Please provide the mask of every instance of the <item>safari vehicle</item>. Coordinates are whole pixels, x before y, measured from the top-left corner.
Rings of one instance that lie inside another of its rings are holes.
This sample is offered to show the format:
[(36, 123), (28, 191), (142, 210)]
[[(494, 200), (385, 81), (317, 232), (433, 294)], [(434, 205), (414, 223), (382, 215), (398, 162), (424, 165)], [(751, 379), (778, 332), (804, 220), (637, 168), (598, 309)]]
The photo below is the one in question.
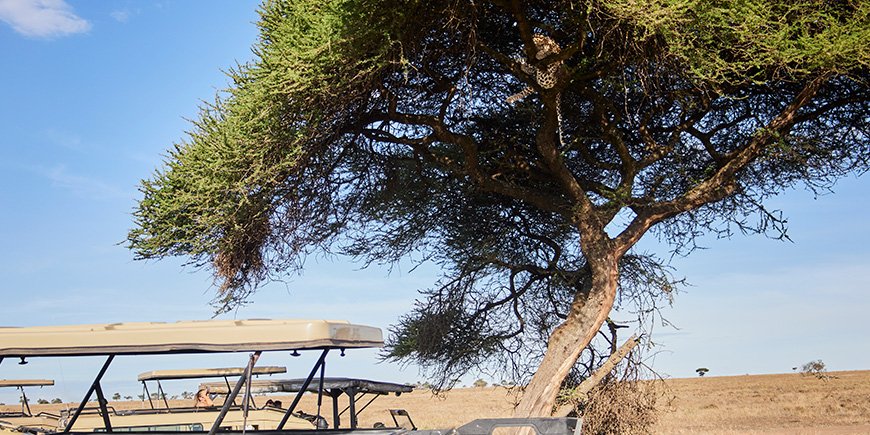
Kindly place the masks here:
[[(148, 399), (151, 409), (156, 409), (151, 395), (148, 388), (148, 381), (155, 381), (157, 388), (157, 398), (162, 400), (166, 409), (170, 408), (167, 397), (162, 387), (161, 381), (172, 380), (195, 380), (211, 378), (223, 378), (227, 389), (230, 389), (230, 378), (237, 378), (245, 374), (245, 367), (232, 367), (230, 368), (206, 368), (190, 369), (156, 370), (145, 372), (138, 375), (137, 379), (142, 383), (143, 389), (143, 396)], [(286, 367), (270, 366), (264, 366), (260, 367), (254, 367), (252, 371), (252, 376), (268, 375), (286, 373)]]
[[(259, 320), (235, 320), (189, 321), (170, 323), (124, 323), (68, 326), (0, 328), (0, 363), (9, 358), (104, 356), (105, 360), (77, 408), (61, 417), (55, 429), (48, 429), (22, 424), (13, 429), (18, 432), (29, 433), (91, 434), (97, 432), (124, 432), (155, 435), (176, 434), (181, 431), (212, 435), (218, 432), (230, 434), (249, 433), (268, 435), (302, 435), (314, 430), (324, 434), (403, 434), (411, 431), (400, 427), (366, 428), (319, 428), (307, 421), (293, 415), (304, 393), (315, 386), (319, 405), (327, 393), (325, 373), (326, 359), (330, 352), (358, 348), (375, 348), (384, 345), (381, 329), (339, 321), (313, 320)], [(168, 354), (189, 354), (212, 353), (245, 353), (248, 359), (243, 373), (232, 387), (219, 409), (198, 411), (208, 415), (208, 421), (190, 423), (189, 413), (176, 413), (162, 409), (140, 410), (131, 415), (110, 408), (102, 390), (101, 381), (115, 358), (142, 355)], [(242, 406), (233, 405), (245, 386), (245, 394), (250, 395), (251, 377), (262, 352), (284, 351), (296, 356), (301, 351), (318, 352), (317, 360), (288, 407), (252, 409), (248, 400), (242, 400)], [(445, 430), (413, 431), (414, 435), (428, 435), (454, 433), (465, 435), (490, 433), (495, 427), (529, 427), (543, 435), (562, 435), (579, 432), (580, 426), (578, 419), (497, 419), (493, 420), (477, 420), (455, 429)], [(280, 414), (280, 419), (273, 429), (259, 419), (258, 411)], [(240, 409), (238, 420), (230, 415), (230, 410)], [(177, 414), (188, 418), (183, 421), (170, 420)], [(95, 395), (97, 406), (87, 406)], [(155, 421), (153, 414), (159, 414), (159, 421)]]
[[(374, 400), (383, 395), (393, 394), (397, 396), (413, 391), (414, 386), (355, 378), (341, 378), (325, 377), (318, 381), (316, 385), (308, 384), (307, 391), (314, 393), (321, 392), (332, 399), (332, 428), (342, 428), (341, 416), (348, 412), (349, 427), (355, 430), (358, 426), (358, 417)], [(256, 380), (252, 381), (249, 388), (253, 394), (278, 393), (298, 393), (303, 390), (306, 379), (284, 379)], [(389, 414), (396, 427), (406, 427), (416, 429), (412, 420), (406, 411), (402, 410), (392, 409)], [(200, 384), (200, 388), (216, 394), (228, 394), (231, 390), (228, 384), (211, 382)], [(344, 396), (347, 400), (347, 406), (342, 410), (338, 400)], [(399, 423), (399, 417), (407, 421), (407, 427)], [(368, 399), (360, 408), (358, 404)]]
[(59, 417), (58, 415), (45, 412), (33, 415), (30, 408), (28, 399), (25, 392), (25, 387), (36, 387), (53, 386), (55, 381), (47, 379), (23, 379), (19, 380), (0, 380), (0, 388), (16, 388), (20, 390), (21, 394), (21, 412), (0, 412), (0, 432), (4, 428), (9, 429), (24, 425), (30, 427), (48, 430), (56, 428)]
[[(162, 385), (161, 381), (174, 380), (196, 380), (210, 378), (223, 378), (227, 386), (231, 378), (245, 377), (246, 367), (232, 367), (230, 368), (210, 368), (148, 371), (139, 375), (138, 379), (143, 385), (143, 397), (147, 397), (150, 408), (118, 411), (108, 407), (110, 413), (114, 431), (130, 431), (136, 429), (182, 431), (201, 431), (212, 423), (221, 409), (214, 406), (198, 407), (192, 401), (190, 406), (171, 407)], [(223, 422), (225, 427), (236, 428), (246, 427), (268, 429), (275, 429), (283, 417), (283, 411), (264, 407), (258, 408), (250, 395), (244, 395), (249, 402), (244, 406), (233, 403)], [(81, 430), (101, 431), (105, 427), (101, 416), (95, 409), (90, 412), (86, 410), (76, 422), (76, 429)], [(297, 429), (314, 429), (313, 423), (294, 414), (287, 422), (285, 427)], [(286, 367), (262, 366), (251, 369), (251, 376), (286, 373)], [(148, 381), (156, 383), (158, 401), (156, 406), (148, 387)], [(159, 407), (161, 399), (164, 407)]]

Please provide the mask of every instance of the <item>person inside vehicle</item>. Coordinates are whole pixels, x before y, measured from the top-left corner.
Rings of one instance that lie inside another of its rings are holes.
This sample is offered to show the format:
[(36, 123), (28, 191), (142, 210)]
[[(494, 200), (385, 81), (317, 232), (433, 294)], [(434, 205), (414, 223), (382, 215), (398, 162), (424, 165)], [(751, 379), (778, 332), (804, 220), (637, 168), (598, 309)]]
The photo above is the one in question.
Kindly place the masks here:
[(212, 399), (209, 396), (207, 388), (204, 387), (199, 389), (199, 390), (196, 394), (194, 407), (210, 407), (214, 406)]

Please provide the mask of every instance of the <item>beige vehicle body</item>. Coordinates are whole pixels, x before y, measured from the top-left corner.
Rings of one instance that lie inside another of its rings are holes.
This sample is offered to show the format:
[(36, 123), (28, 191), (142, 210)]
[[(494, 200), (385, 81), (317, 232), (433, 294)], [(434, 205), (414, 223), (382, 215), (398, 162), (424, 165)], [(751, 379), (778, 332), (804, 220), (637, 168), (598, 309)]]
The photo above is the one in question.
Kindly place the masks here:
[[(146, 431), (163, 431), (180, 432), (201, 431), (208, 430), (220, 412), (220, 408), (174, 408), (168, 413), (165, 409), (157, 410), (114, 411), (111, 416), (113, 432)], [(220, 426), (220, 431), (242, 431), (245, 427), (249, 430), (276, 429), (284, 415), (284, 410), (271, 408), (251, 409), (245, 418), (242, 408), (234, 407), (227, 413)], [(98, 410), (82, 413), (75, 423), (74, 432), (91, 432), (102, 431), (104, 427), (103, 419)], [(306, 420), (291, 416), (283, 428), (290, 429), (315, 429), (315, 425)]]

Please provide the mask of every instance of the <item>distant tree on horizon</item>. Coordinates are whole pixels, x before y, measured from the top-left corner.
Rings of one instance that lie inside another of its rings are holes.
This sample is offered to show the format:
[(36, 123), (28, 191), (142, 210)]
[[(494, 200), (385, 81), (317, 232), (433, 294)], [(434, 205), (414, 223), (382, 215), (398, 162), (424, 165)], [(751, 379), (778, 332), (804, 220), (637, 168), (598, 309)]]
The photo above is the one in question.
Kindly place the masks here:
[(801, 366), (800, 370), (801, 376), (812, 376), (818, 379), (823, 380), (827, 380), (835, 377), (827, 373), (826, 365), (821, 359), (817, 359), (806, 363)]

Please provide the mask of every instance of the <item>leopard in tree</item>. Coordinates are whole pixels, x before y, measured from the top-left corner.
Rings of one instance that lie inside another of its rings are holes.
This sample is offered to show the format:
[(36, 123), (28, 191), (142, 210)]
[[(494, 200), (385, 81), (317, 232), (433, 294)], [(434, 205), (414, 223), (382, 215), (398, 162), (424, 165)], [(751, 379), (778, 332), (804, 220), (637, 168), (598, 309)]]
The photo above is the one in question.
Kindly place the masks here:
[[(539, 68), (528, 63), (525, 58), (520, 57), (518, 62), (525, 73), (534, 76), (537, 83), (542, 89), (551, 89), (557, 84), (557, 76), (564, 61), (553, 62), (546, 66), (546, 68)], [(545, 35), (541, 34), (533, 34), (533, 40), (536, 49), (535, 60), (541, 60), (550, 55), (560, 53), (561, 49), (557, 42)], [(507, 104), (513, 104), (522, 99), (536, 92), (534, 88), (530, 86), (506, 98)], [(556, 95), (556, 106), (559, 140), (564, 145), (561, 126), (562, 122), (561, 103), (561, 94)]]

